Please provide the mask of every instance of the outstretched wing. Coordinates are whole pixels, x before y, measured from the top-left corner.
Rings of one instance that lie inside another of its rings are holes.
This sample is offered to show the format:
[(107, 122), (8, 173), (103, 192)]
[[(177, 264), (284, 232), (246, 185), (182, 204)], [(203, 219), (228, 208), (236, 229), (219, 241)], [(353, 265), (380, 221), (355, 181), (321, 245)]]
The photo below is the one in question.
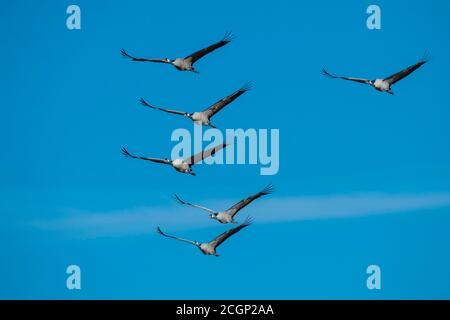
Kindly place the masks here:
[(386, 78), (384, 80), (391, 84), (391, 85), (406, 77), (413, 72), (419, 68), (428, 61), (426, 58), (423, 58), (422, 60), (411, 66), (405, 69)]
[(217, 49), (227, 44), (232, 41), (233, 35), (229, 32), (224, 35), (223, 39), (219, 41), (214, 44), (200, 50), (191, 54), (184, 59), (192, 63), (193, 64), (198, 60), (204, 56)]
[(189, 114), (186, 112), (174, 110), (157, 107), (153, 106), (149, 104), (142, 98), (140, 99), (140, 103), (144, 106), (154, 109), (170, 113), (175, 114), (186, 116)]
[(174, 195), (176, 199), (180, 204), (187, 205), (204, 210), (210, 213), (216, 213), (216, 212), (208, 208), (199, 205), (188, 203), (190, 202), (186, 202), (181, 199), (175, 194)]
[(244, 222), (238, 226), (231, 229), (221, 234), (213, 240), (208, 243), (215, 249), (216, 248), (228, 238), (242, 229), (250, 225), (253, 221), (252, 217), (247, 217), (245, 221), (246, 222)]
[(170, 161), (166, 159), (154, 158), (142, 157), (133, 155), (129, 153), (127, 149), (123, 147), (122, 150), (122, 154), (127, 157), (132, 157), (130, 158), (145, 160), (160, 163), (167, 164), (171, 164), (171, 161)]
[(262, 196), (267, 195), (273, 192), (273, 186), (269, 183), (264, 189), (257, 193), (246, 198), (235, 204), (226, 211), (232, 213), (230, 214), (234, 217), (235, 214), (240, 210), (249, 204), (256, 199)]
[(160, 228), (161, 227), (157, 227), (157, 232), (162, 235), (166, 237), (181, 241), (194, 245), (198, 247), (200, 244), (197, 242), (190, 240), (177, 237), (169, 235), (163, 232)]
[(140, 58), (134, 57), (130, 55), (123, 49), (121, 49), (121, 52), (122, 56), (123, 56), (132, 60), (132, 61), (145, 62), (151, 62), (164, 63), (168, 63), (166, 60), (162, 59), (152, 59)]
[(214, 115), (224, 107), (232, 102), (240, 96), (246, 92), (251, 89), (251, 83), (247, 83), (238, 90), (224, 98), (218, 101), (208, 108), (203, 111), (208, 117), (212, 117)]
[(219, 151), (227, 146), (229, 144), (221, 144), (214, 147), (200, 152), (192, 156), (185, 159), (184, 160), (185, 163), (192, 165), (204, 159), (213, 155)]
[(371, 80), (367, 79), (351, 77), (340, 76), (336, 76), (331, 74), (325, 69), (323, 69), (322, 72), (322, 74), (328, 77), (335, 79), (340, 79), (353, 81), (366, 84), (371, 84)]

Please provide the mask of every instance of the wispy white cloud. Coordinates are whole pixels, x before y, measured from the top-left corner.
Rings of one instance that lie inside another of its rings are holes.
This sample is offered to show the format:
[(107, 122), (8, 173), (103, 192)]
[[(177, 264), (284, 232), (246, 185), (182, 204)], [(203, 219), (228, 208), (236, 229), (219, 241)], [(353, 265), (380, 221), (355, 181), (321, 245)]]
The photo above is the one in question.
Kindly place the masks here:
[[(362, 194), (305, 196), (295, 197), (267, 197), (256, 201), (239, 213), (241, 220), (247, 215), (251, 215), (256, 218), (258, 222), (274, 222), (341, 218), (380, 214), (396, 213), (423, 210), (446, 207), (450, 207), (450, 193), (414, 194), (399, 194), (395, 195), (378, 193)], [(128, 209), (104, 212), (89, 212), (73, 210), (56, 219), (48, 220), (37, 220), (32, 222), (33, 226), (40, 229), (69, 232), (73, 232), (85, 236), (108, 236), (130, 234), (140, 234), (154, 232), (154, 228), (159, 225), (172, 229), (202, 228), (208, 226), (214, 225), (208, 218), (206, 213), (189, 207), (173, 204), (171, 205)], [(217, 200), (205, 201), (203, 204), (212, 208), (225, 209), (237, 200)]]

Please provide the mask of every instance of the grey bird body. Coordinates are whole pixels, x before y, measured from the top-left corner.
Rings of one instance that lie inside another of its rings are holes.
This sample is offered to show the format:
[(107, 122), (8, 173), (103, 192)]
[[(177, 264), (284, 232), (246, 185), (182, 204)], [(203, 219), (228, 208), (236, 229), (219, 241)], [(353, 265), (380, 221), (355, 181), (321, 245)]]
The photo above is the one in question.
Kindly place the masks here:
[(262, 196), (267, 195), (273, 192), (273, 186), (269, 184), (263, 190), (244, 199), (235, 204), (231, 207), (224, 211), (216, 211), (205, 207), (200, 205), (194, 204), (184, 201), (175, 194), (175, 198), (180, 204), (187, 205), (203, 210), (209, 213), (209, 218), (217, 221), (223, 224), (234, 223), (238, 223), (234, 219), (235, 215), (242, 209), (256, 199)]
[(175, 68), (181, 71), (195, 71), (191, 62), (191, 61), (188, 60), (183, 58), (176, 58), (172, 63)]
[(121, 54), (125, 57), (133, 61), (138, 62), (150, 62), (170, 64), (180, 71), (190, 71), (196, 73), (200, 73), (193, 67), (194, 63), (206, 55), (223, 46), (227, 44), (231, 41), (233, 37), (231, 33), (226, 33), (223, 39), (207, 47), (197, 51), (183, 58), (177, 58), (173, 60), (166, 58), (162, 59), (158, 59), (140, 58), (132, 56), (123, 49), (121, 50)]
[(179, 115), (186, 117), (192, 120), (195, 124), (200, 125), (206, 126), (215, 127), (211, 122), (211, 118), (226, 106), (231, 103), (240, 96), (251, 89), (251, 83), (247, 83), (231, 94), (221, 99), (202, 111), (198, 111), (191, 113), (170, 109), (158, 107), (152, 105), (142, 98), (141, 97), (140, 102), (143, 106), (168, 113)]
[(238, 232), (242, 229), (248, 226), (252, 223), (252, 218), (248, 217), (245, 222), (221, 234), (212, 240), (208, 242), (202, 243), (169, 235), (165, 233), (157, 226), (157, 232), (162, 235), (166, 237), (191, 244), (199, 248), (202, 253), (206, 255), (210, 255), (219, 256), (216, 251), (218, 246), (219, 246), (227, 239), (234, 234)]
[(137, 156), (130, 154), (126, 148), (122, 148), (122, 154), (127, 157), (149, 161), (159, 163), (171, 165), (177, 172), (184, 173), (192, 175), (197, 175), (192, 171), (192, 166), (202, 160), (213, 155), (219, 151), (227, 146), (227, 144), (221, 144), (214, 147), (200, 152), (194, 155), (187, 158), (183, 159), (178, 158), (173, 160), (157, 158), (153, 158)]
[(326, 76), (335, 79), (340, 79), (352, 81), (370, 85), (371, 86), (378, 91), (382, 92), (386, 92), (392, 95), (395, 93), (391, 89), (392, 85), (406, 77), (419, 68), (428, 61), (425, 56), (418, 62), (416, 64), (412, 65), (405, 69), (390, 76), (385, 78), (372, 80), (368, 79), (351, 77), (342, 76), (338, 76), (331, 74), (325, 69), (322, 70), (322, 73)]

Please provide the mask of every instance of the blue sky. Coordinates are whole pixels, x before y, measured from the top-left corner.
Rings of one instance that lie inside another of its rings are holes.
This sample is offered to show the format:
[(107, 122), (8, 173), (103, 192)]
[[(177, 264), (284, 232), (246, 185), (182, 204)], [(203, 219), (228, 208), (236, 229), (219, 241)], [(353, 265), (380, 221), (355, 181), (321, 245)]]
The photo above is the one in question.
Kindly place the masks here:
[[(375, 1), (382, 9), (382, 30), (372, 32), (366, 28), (366, 8), (373, 2), (357, 1), (334, 2), (261, 1), (257, 4), (233, 0), (220, 4), (209, 1), (183, 2), (130, 1), (118, 4), (96, 1), (75, 1), (82, 13), (82, 31), (68, 31), (65, 26), (67, 1), (17, 1), (3, 4), (0, 12), (2, 104), (0, 110), (1, 161), (0, 236), (1, 275), (0, 298), (124, 299), (340, 299), (450, 298), (450, 233), (450, 172), (448, 75), (450, 71), (448, 1)], [(138, 100), (141, 96), (158, 105), (189, 110), (203, 109), (248, 81), (253, 81), (254, 89), (226, 108), (214, 119), (220, 128), (280, 128), (280, 172), (274, 176), (259, 176), (259, 165), (198, 166), (196, 177), (179, 174), (169, 168), (123, 158), (119, 152), (122, 145), (145, 155), (168, 157), (174, 144), (169, 138), (174, 128), (192, 128), (189, 121), (140, 107)], [(195, 248), (158, 236), (153, 229), (159, 224), (168, 232), (199, 241), (207, 241), (228, 228), (206, 219), (202, 213), (176, 205), (172, 193), (220, 210), (272, 182), (277, 192), (247, 207), (239, 216), (253, 215), (255, 223), (219, 247), (220, 258), (204, 256)], [(237, 36), (232, 43), (196, 63), (201, 75), (179, 72), (169, 66), (132, 63), (119, 56), (121, 47), (137, 55), (173, 58), (186, 55), (217, 40), (229, 29)], [(324, 67), (335, 73), (372, 78), (387, 76), (419, 60), (427, 50), (431, 61), (394, 87), (395, 95), (383, 94), (362, 85), (324, 78), (320, 71)], [(72, 263), (81, 266), (82, 291), (67, 291), (65, 268)], [(366, 289), (366, 267), (372, 263), (382, 267), (382, 290), (376, 291)]]

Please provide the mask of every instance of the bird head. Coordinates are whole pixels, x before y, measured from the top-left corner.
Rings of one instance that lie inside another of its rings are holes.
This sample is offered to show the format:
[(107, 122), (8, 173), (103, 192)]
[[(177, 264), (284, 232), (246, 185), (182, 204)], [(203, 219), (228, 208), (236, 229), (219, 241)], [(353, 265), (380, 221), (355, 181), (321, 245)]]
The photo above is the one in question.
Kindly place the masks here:
[(172, 63), (172, 60), (168, 58), (165, 58), (162, 60), (168, 63)]
[(209, 218), (214, 219), (218, 218), (217, 217), (216, 214), (209, 214)]

